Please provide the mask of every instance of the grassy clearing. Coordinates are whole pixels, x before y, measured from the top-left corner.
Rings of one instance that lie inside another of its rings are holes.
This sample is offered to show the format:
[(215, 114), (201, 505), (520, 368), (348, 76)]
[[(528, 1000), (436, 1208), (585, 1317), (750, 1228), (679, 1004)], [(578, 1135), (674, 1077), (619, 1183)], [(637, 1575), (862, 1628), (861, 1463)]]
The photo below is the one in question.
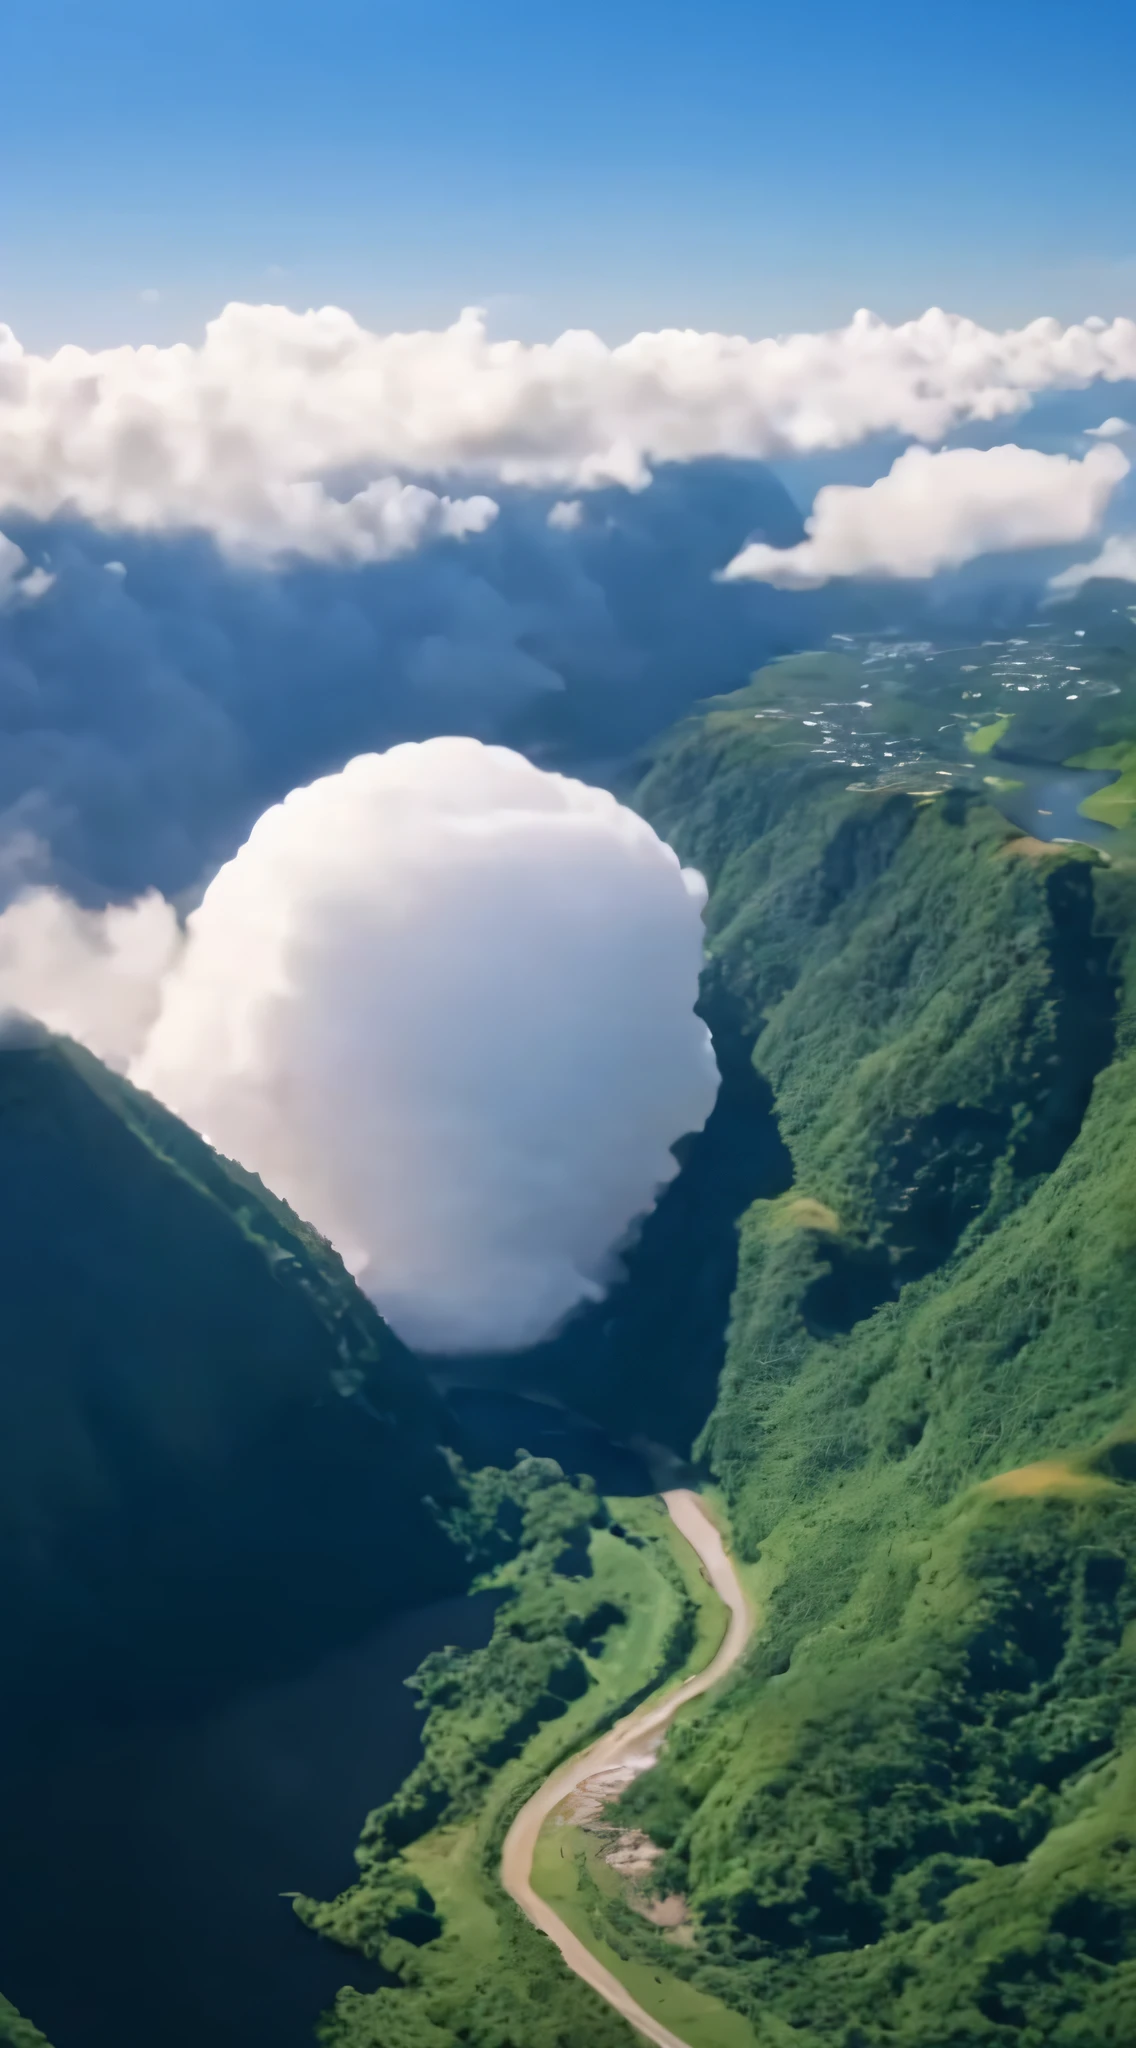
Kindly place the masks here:
[(1065, 856), (1066, 848), (1059, 843), (1041, 840), (1031, 835), (1024, 834), (1019, 837), (1008, 840), (1000, 850), (1001, 857), (1006, 859), (1021, 858), (1032, 860)]
[(987, 755), (1004, 737), (1012, 721), (1012, 714), (997, 717), (991, 722), (965, 734), (963, 742), (970, 753), (977, 756)]
[(588, 1831), (554, 1819), (542, 1832), (533, 1869), (535, 1887), (568, 1926), (627, 1988), (646, 2011), (663, 2022), (694, 2048), (759, 2048), (759, 2038), (747, 2020), (717, 1999), (660, 1966), (661, 1957), (643, 1960), (627, 1953), (605, 1914), (622, 1901), (622, 1883), (603, 1858), (601, 1841)]
[(1107, 1491), (1114, 1483), (1098, 1474), (1077, 1470), (1067, 1460), (1046, 1459), (994, 1475), (980, 1484), (980, 1491), (997, 1499), (1030, 1498), (1045, 1493), (1056, 1492), (1085, 1495)]
[(1118, 779), (1085, 799), (1078, 807), (1081, 816), (1124, 830), (1136, 821), (1136, 746), (1128, 741), (1095, 748), (1072, 758), (1066, 765), (1076, 768), (1117, 771)]

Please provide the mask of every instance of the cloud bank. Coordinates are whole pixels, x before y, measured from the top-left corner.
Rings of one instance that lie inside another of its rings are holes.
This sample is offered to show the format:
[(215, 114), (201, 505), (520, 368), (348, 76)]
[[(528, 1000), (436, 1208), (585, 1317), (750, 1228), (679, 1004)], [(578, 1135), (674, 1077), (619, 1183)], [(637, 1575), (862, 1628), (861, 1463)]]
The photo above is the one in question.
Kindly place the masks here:
[(1106, 442), (1078, 460), (1009, 444), (988, 449), (958, 448), (934, 452), (915, 445), (897, 458), (888, 474), (869, 486), (827, 485), (817, 493), (804, 540), (785, 550), (758, 541), (747, 546), (722, 571), (723, 581), (755, 580), (794, 590), (816, 589), (834, 577), (924, 579), (985, 554), (1078, 543), (1100, 526), (1113, 492), (1130, 468), (1118, 447)]
[(703, 885), (641, 819), (605, 792), (539, 769), (512, 751), (448, 737), (358, 758), (264, 813), (236, 857), (217, 874), (181, 940), (170, 908), (156, 895), (105, 913), (82, 912), (54, 891), (35, 891), (0, 915), (0, 1002), (68, 1031), (123, 1068), (327, 1233), (401, 1335), (426, 1350), (521, 1347), (543, 1336), (575, 1303), (602, 1295), (614, 1245), (677, 1170), (670, 1146), (708, 1117), (719, 1079), (707, 1030), (693, 1012), (702, 957)]
[(0, 610), (11, 604), (21, 601), (32, 601), (44, 595), (55, 579), (42, 567), (33, 568), (21, 548), (0, 531)]
[(1098, 555), (1086, 562), (1074, 564), (1050, 578), (1049, 589), (1057, 595), (1070, 596), (1077, 594), (1087, 582), (1097, 578), (1136, 582), (1136, 533), (1129, 531), (1108, 535)]
[(38, 519), (74, 516), (115, 531), (203, 530), (238, 557), (376, 560), (415, 546), (431, 534), (482, 530), (496, 502), (482, 494), (459, 500), (424, 490), (415, 479), (459, 477), (576, 491), (614, 483), (640, 489), (658, 464), (717, 456), (764, 458), (843, 448), (881, 432), (937, 442), (958, 425), (1017, 415), (1041, 392), (1136, 376), (1136, 321), (1064, 326), (1049, 318), (1001, 334), (937, 309), (896, 327), (862, 311), (843, 330), (760, 339), (678, 330), (643, 333), (613, 348), (588, 331), (567, 331), (549, 345), (490, 340), (481, 314), (469, 310), (447, 330), (376, 335), (336, 307), (298, 314), (281, 307), (231, 304), (207, 328), (203, 343), (89, 351), (69, 345), (48, 359), (24, 352), (9, 328), (0, 327), (0, 508)]
[[(25, 354), (5, 329), (0, 345), (0, 685), (0, 905), (26, 883), (54, 881), (82, 902), (197, 891), (272, 800), (358, 753), (446, 731), (504, 740), (578, 767), (625, 757), (702, 695), (737, 687), (764, 660), (847, 628), (847, 590), (822, 600), (749, 579), (711, 580), (750, 540), (784, 557), (803, 537), (800, 513), (758, 456), (784, 455), (812, 463), (874, 435), (976, 433), (1032, 404), (1074, 406), (1078, 434), (1107, 411), (1088, 387), (1113, 380), (1116, 407), (1129, 412), (1136, 325), (1038, 323), (1001, 335), (939, 312), (895, 328), (864, 314), (836, 333), (759, 340), (671, 331), (608, 348), (593, 335), (569, 333), (547, 347), (491, 341), (476, 314), (439, 333), (371, 335), (345, 314), (230, 306), (197, 346)], [(894, 623), (867, 591), (860, 624)]]
[(132, 903), (96, 911), (84, 910), (56, 889), (38, 889), (14, 901), (0, 916), (0, 1015), (13, 1011), (33, 1017), (51, 1030), (75, 1038), (120, 1072), (142, 1047), (158, 1013), (162, 980), (181, 952), (181, 935), (174, 909), (154, 890)]

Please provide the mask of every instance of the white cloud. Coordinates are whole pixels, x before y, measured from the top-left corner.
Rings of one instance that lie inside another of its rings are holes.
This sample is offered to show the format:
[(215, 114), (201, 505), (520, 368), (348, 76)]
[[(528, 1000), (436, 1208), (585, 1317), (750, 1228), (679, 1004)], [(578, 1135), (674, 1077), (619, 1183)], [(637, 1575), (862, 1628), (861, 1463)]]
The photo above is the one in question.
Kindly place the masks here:
[(0, 532), (0, 605), (12, 593), (18, 579), (27, 567), (27, 558), (22, 550), (5, 535)]
[(547, 525), (556, 530), (571, 531), (579, 527), (582, 522), (584, 509), (581, 500), (559, 500), (550, 509), (547, 516)]
[(30, 889), (0, 916), (0, 1014), (21, 1012), (83, 1042), (260, 1175), (332, 1240), (403, 1336), (429, 1350), (518, 1346), (541, 1338), (575, 1303), (603, 1295), (613, 1247), (676, 1171), (671, 1143), (707, 1119), (719, 1082), (708, 1032), (696, 1015), (705, 887), (641, 819), (605, 792), (539, 769), (517, 754), (468, 739), (442, 739), (360, 757), (264, 813), (238, 855), (219, 871), (183, 935), (172, 908), (157, 892), (102, 912), (83, 910), (55, 889)]
[(1115, 439), (1133, 431), (1132, 424), (1119, 416), (1113, 415), (1107, 418), (1099, 425), (1085, 430), (1090, 437), (1105, 439)]
[(497, 504), (485, 495), (455, 500), (390, 476), (371, 483), (345, 501), (337, 500), (319, 481), (267, 482), (259, 493), (254, 514), (248, 518), (226, 516), (213, 524), (213, 531), (232, 552), (271, 561), (294, 555), (321, 561), (359, 564), (384, 560), (413, 551), (430, 539), (446, 536), (460, 538), (486, 529), (497, 515)]
[(35, 1016), (52, 1030), (79, 1039), (104, 1060), (122, 1071), (142, 1045), (158, 1011), (161, 979), (179, 952), (180, 936), (174, 909), (153, 890), (132, 904), (100, 911), (85, 911), (55, 889), (29, 890), (0, 915), (0, 1013), (14, 1009)]
[(1075, 564), (1050, 579), (1050, 589), (1061, 595), (1074, 595), (1092, 578), (1105, 578), (1136, 582), (1136, 532), (1109, 534), (1097, 556), (1087, 562)]
[(86, 913), (53, 891), (34, 891), (0, 917), (0, 1000), (86, 1041), (254, 1171), (331, 1238), (403, 1336), (429, 1349), (517, 1346), (539, 1338), (578, 1301), (602, 1294), (611, 1248), (676, 1170), (670, 1144), (706, 1120), (718, 1086), (709, 1034), (693, 1012), (701, 963), (704, 886), (640, 818), (602, 791), (540, 770), (509, 750), (448, 738), (360, 757), (264, 813), (242, 849), (215, 877), (181, 941), (171, 908), (153, 893), (128, 908)]
[(1017, 415), (1038, 391), (1136, 376), (1136, 322), (1122, 319), (1067, 327), (1047, 318), (1001, 334), (936, 309), (897, 327), (860, 312), (844, 330), (757, 340), (684, 330), (643, 333), (615, 348), (586, 331), (567, 331), (549, 345), (490, 340), (482, 316), (470, 311), (446, 331), (372, 334), (336, 307), (298, 314), (279, 307), (232, 304), (208, 327), (202, 344), (89, 351), (68, 346), (49, 359), (25, 353), (7, 328), (0, 330), (0, 503), (46, 519), (66, 510), (108, 528), (206, 528), (226, 548), (272, 561), (289, 552), (367, 561), (439, 533), (467, 532), (492, 518), (492, 499), (403, 498), (402, 476), (456, 477), (582, 489), (610, 482), (642, 487), (656, 462), (719, 455), (766, 457), (842, 448), (880, 431), (937, 441), (958, 424)]
[(55, 575), (38, 565), (20, 579), (15, 586), (16, 595), (27, 601), (33, 601), (42, 596), (54, 586)]
[(722, 580), (759, 580), (792, 589), (817, 588), (833, 577), (924, 578), (987, 553), (1080, 542), (1100, 525), (1112, 493), (1130, 466), (1120, 450), (1109, 443), (1091, 450), (1081, 461), (1010, 444), (989, 449), (905, 450), (886, 476), (869, 486), (829, 485), (819, 491), (806, 526), (808, 539), (786, 550), (752, 542), (725, 567)]
[(32, 601), (44, 595), (54, 582), (54, 576), (41, 567), (31, 568), (24, 551), (0, 531), (0, 609), (17, 600)]

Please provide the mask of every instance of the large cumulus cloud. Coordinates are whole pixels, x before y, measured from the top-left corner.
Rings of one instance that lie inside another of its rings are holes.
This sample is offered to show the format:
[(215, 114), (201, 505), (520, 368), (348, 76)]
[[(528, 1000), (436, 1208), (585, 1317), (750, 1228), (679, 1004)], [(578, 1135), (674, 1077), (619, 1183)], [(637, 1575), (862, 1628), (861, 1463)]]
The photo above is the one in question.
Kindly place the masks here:
[(50, 890), (34, 892), (0, 916), (0, 1000), (82, 1037), (263, 1179), (330, 1237), (402, 1335), (427, 1350), (503, 1348), (538, 1340), (577, 1302), (601, 1294), (613, 1245), (677, 1169), (670, 1145), (707, 1119), (718, 1078), (707, 1029), (693, 1013), (701, 962), (703, 885), (641, 819), (606, 792), (541, 770), (513, 751), (458, 737), (362, 756), (270, 809), (211, 883), (179, 949), (168, 908), (155, 896), (107, 913), (81, 913)]
[(789, 589), (816, 589), (833, 577), (924, 579), (987, 554), (1079, 543), (1099, 528), (1117, 485), (1129, 472), (1128, 458), (1110, 440), (1079, 459), (1010, 444), (986, 449), (958, 448), (932, 452), (916, 445), (897, 458), (887, 475), (867, 486), (832, 484), (819, 490), (806, 526), (806, 538), (786, 550), (753, 541), (725, 567), (724, 581), (757, 580)]
[(1105, 411), (1089, 387), (1103, 380), (1130, 411), (1136, 325), (1040, 321), (1002, 335), (937, 311), (895, 328), (864, 314), (834, 333), (759, 340), (669, 330), (609, 348), (592, 335), (567, 333), (547, 347), (492, 341), (475, 314), (438, 333), (372, 335), (342, 312), (230, 306), (198, 345), (32, 356), (0, 333), (0, 903), (22, 882), (53, 880), (92, 905), (154, 885), (168, 895), (197, 890), (270, 800), (363, 750), (447, 730), (505, 739), (574, 767), (622, 758), (702, 695), (737, 686), (761, 661), (839, 630), (896, 623), (872, 592), (811, 596), (713, 575), (753, 547), (791, 566), (804, 530), (797, 509), (758, 456), (786, 457), (802, 476), (821, 451), (860, 448), (870, 476), (884, 436), (938, 437), (953, 429), (972, 437), (1033, 405), (1090, 404), (1079, 431)]
[(90, 351), (68, 346), (47, 359), (24, 352), (9, 329), (0, 327), (0, 505), (41, 519), (71, 513), (108, 528), (206, 530), (235, 553), (376, 559), (436, 531), (462, 532), (492, 518), (492, 503), (480, 496), (464, 502), (421, 491), (414, 478), (457, 476), (578, 489), (613, 483), (641, 488), (657, 464), (717, 455), (758, 458), (841, 448), (882, 432), (936, 441), (960, 424), (1015, 415), (1040, 391), (1136, 376), (1136, 323), (1123, 319), (1064, 327), (1050, 318), (1000, 333), (937, 309), (894, 327), (863, 311), (843, 330), (758, 339), (682, 330), (643, 333), (613, 348), (588, 331), (568, 331), (548, 345), (491, 340), (477, 311), (436, 332), (375, 334), (334, 306), (299, 314), (280, 307), (231, 304), (208, 326), (203, 343)]

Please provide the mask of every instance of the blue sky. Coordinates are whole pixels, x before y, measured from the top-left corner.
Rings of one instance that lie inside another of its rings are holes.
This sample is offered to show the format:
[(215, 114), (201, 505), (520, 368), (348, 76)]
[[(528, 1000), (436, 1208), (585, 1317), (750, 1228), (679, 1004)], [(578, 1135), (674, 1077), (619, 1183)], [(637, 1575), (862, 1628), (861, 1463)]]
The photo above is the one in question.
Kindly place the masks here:
[(208, 0), (177, 10), (135, 0), (40, 0), (8, 16), (0, 97), (0, 314), (30, 346), (188, 337), (229, 297), (346, 305), (372, 325), (440, 324), (468, 301), (489, 306), (495, 331), (532, 338), (587, 324), (614, 341), (643, 326), (689, 324), (759, 332), (839, 323), (862, 302), (895, 319), (937, 302), (1004, 324), (1035, 315), (1136, 312), (1136, 126), (1131, 119), (1136, 13), (1116, 0), (959, 0), (949, 9), (823, 0), (789, 10), (732, 0), (573, 0), (322, 0), (322, 5)]

